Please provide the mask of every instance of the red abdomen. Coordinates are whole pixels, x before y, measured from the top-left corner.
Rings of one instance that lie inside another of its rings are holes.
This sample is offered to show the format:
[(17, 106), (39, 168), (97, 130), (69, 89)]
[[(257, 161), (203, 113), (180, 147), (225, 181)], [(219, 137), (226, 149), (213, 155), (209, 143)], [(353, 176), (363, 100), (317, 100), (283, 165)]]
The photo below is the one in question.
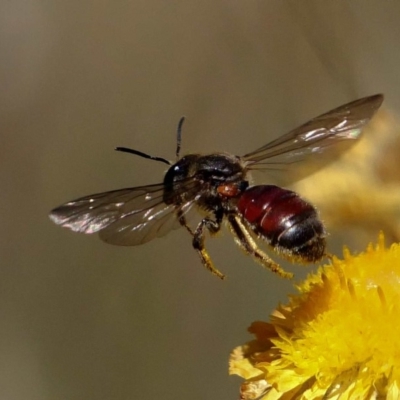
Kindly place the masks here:
[(279, 251), (291, 257), (295, 257), (306, 262), (313, 262), (322, 258), (325, 251), (325, 230), (316, 210), (312, 205), (304, 200), (295, 192), (271, 185), (261, 185), (248, 188), (241, 196), (237, 206), (240, 213), (249, 224), (253, 231), (264, 239)]

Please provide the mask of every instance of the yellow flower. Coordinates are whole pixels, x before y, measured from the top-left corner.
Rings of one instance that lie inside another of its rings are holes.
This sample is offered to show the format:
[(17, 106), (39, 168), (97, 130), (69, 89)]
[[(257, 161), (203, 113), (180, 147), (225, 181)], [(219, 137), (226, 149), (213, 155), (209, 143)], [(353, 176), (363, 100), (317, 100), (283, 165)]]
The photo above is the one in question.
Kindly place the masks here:
[(230, 374), (237, 374), (246, 379), (241, 388), (241, 398), (247, 400), (260, 398), (264, 400), (288, 399), (387, 399), (396, 400), (400, 398), (400, 244), (395, 244), (386, 249), (382, 233), (376, 246), (369, 245), (365, 253), (353, 256), (345, 249), (343, 261), (335, 257), (330, 265), (324, 266), (297, 286), (298, 294), (290, 298), (288, 304), (279, 306), (268, 322), (254, 322), (248, 330), (256, 336), (255, 340), (235, 349), (230, 358)]

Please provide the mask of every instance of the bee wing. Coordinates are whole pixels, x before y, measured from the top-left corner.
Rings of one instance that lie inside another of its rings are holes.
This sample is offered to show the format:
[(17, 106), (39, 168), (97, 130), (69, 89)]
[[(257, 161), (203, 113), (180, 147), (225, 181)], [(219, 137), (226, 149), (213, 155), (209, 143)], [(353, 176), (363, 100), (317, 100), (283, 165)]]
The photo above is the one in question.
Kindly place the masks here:
[(100, 238), (108, 243), (129, 246), (138, 245), (149, 241), (156, 237), (160, 237), (181, 226), (176, 214), (185, 215), (192, 208), (195, 199), (194, 191), (199, 189), (196, 181), (190, 180), (180, 186), (180, 193), (187, 192), (192, 192), (193, 196), (186, 196), (186, 202), (181, 205), (167, 204), (163, 202), (164, 184), (160, 184), (124, 189), (91, 195), (74, 200), (52, 210), (50, 214), (50, 219), (57, 224), (77, 232), (89, 234), (100, 232)]
[[(350, 147), (360, 138), (363, 127), (366, 125), (383, 102), (383, 95), (379, 94), (357, 100), (339, 107), (315, 118), (295, 129), (260, 148), (241, 157), (249, 170), (267, 170), (275, 174), (277, 179), (285, 184), (301, 179), (334, 160), (339, 155)], [(298, 164), (299, 162), (308, 161), (309, 158), (311, 163)]]

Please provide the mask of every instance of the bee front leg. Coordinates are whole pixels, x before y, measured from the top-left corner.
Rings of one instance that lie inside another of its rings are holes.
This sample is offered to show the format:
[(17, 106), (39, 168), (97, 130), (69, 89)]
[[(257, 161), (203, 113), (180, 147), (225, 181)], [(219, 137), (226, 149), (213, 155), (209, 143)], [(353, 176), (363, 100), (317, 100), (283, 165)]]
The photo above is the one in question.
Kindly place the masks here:
[(225, 275), (220, 272), (213, 264), (209, 255), (205, 248), (204, 244), (205, 238), (205, 232), (204, 227), (212, 234), (216, 234), (221, 228), (222, 217), (219, 219), (217, 215), (217, 219), (213, 220), (209, 218), (204, 218), (199, 224), (193, 234), (193, 239), (192, 244), (194, 248), (198, 253), (204, 266), (213, 274), (221, 279), (225, 279)]
[(256, 243), (238, 216), (230, 215), (229, 214), (228, 219), (229, 225), (238, 245), (248, 254), (252, 256), (263, 266), (269, 269), (284, 278), (292, 278), (293, 274), (285, 271), (275, 262), (266, 254), (260, 250)]

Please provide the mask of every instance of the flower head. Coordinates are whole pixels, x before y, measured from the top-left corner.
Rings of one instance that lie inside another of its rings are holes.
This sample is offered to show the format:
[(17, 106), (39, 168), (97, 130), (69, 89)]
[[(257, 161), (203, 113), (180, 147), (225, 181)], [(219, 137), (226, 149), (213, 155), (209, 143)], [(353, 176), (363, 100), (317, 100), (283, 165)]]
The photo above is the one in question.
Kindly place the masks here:
[(394, 244), (387, 250), (381, 233), (377, 246), (370, 245), (364, 253), (354, 256), (345, 249), (343, 261), (334, 257), (331, 265), (324, 266), (297, 286), (298, 294), (291, 297), (287, 305), (280, 305), (272, 315), (269, 322), (254, 322), (248, 330), (256, 336), (255, 340), (235, 349), (230, 358), (230, 373), (239, 375), (246, 379), (241, 388), (242, 398), (247, 400), (261, 398), (265, 400), (286, 399), (400, 399), (400, 341), (398, 335), (400, 324), (400, 245)]

